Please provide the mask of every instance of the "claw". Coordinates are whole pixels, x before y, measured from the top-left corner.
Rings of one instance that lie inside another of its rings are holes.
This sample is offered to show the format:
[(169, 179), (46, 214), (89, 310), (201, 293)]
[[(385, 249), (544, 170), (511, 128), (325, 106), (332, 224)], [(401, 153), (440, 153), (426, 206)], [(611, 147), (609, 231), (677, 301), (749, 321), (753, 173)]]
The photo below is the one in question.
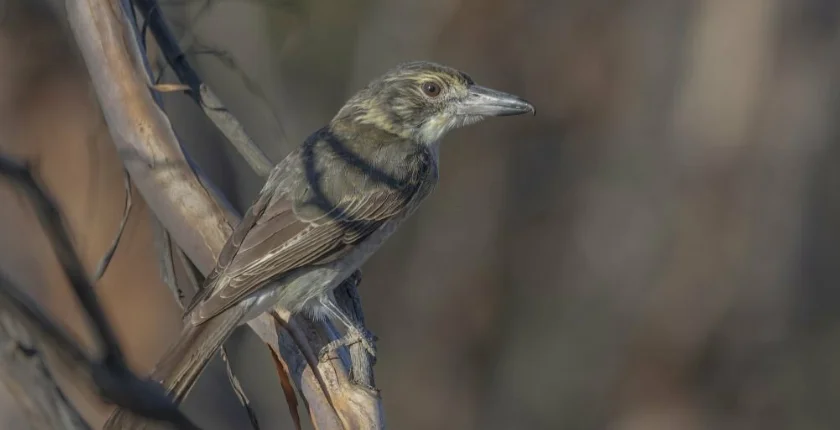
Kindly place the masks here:
[(355, 326), (349, 326), (348, 332), (342, 337), (331, 342), (323, 347), (319, 354), (319, 361), (324, 362), (331, 353), (343, 347), (348, 347), (355, 344), (360, 343), (368, 354), (375, 359), (376, 356), (375, 343), (378, 339), (375, 335), (366, 329)]

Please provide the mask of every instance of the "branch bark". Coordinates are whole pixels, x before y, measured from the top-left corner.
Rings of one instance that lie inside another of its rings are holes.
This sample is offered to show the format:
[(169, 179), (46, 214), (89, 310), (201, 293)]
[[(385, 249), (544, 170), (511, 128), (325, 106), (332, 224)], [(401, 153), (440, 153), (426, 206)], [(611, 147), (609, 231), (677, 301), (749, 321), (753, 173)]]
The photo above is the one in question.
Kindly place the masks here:
[[(225, 206), (214, 198), (191, 168), (166, 116), (157, 104), (150, 90), (152, 84), (145, 68), (145, 60), (131, 22), (117, 0), (68, 0), (67, 9), (71, 27), (92, 78), (93, 84), (114, 142), (140, 193), (173, 239), (202, 273), (207, 274), (214, 268), (217, 257), (231, 231), (224, 214)], [(375, 429), (383, 427), (380, 399), (377, 391), (352, 383), (349, 360), (335, 352), (329, 359), (311, 366), (312, 360), (305, 360), (288, 331), (280, 329), (272, 317), (263, 315), (249, 322), (249, 326), (287, 363), (293, 380), (307, 402), (313, 422), (320, 429), (356, 428)], [(287, 326), (306, 334), (307, 347), (312, 351), (336, 338), (331, 326), (294, 317)], [(319, 373), (325, 384), (319, 384)]]
[(215, 94), (200, 78), (182, 51), (177, 41), (165, 22), (157, 0), (133, 0), (143, 18), (145, 23), (151, 31), (166, 60), (181, 82), (189, 87), (190, 96), (237, 150), (256, 173), (263, 178), (267, 177), (274, 165), (246, 133), (242, 125)]

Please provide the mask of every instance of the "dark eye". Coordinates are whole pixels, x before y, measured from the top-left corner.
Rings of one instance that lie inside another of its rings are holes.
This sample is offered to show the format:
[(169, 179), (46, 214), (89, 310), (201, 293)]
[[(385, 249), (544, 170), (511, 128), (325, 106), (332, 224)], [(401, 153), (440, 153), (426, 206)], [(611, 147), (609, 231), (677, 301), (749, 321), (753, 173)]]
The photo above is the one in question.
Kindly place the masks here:
[(440, 93), (441, 89), (439, 85), (433, 82), (426, 82), (422, 84), (422, 88), (424, 92), (427, 96), (433, 97), (437, 97)]

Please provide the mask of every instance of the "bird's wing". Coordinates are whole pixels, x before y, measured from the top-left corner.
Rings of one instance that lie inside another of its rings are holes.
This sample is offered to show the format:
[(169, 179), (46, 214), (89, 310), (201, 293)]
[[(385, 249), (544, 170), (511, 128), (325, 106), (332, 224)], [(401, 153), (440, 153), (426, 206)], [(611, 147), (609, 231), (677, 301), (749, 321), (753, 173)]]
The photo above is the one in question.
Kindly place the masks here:
[[(357, 187), (354, 192), (344, 192), (325, 208), (324, 203), (306, 206), (307, 196), (291, 196), (264, 190), (237, 227), (222, 252), (217, 269), (210, 277), (207, 286), (193, 302), (186, 312), (193, 311), (192, 322), (199, 322), (214, 316), (256, 291), (270, 281), (298, 268), (330, 262), (340, 257), (355, 244), (361, 241), (387, 221), (404, 210), (419, 187), (392, 188), (382, 185)], [(313, 191), (312, 186), (305, 186), (303, 194), (320, 194)], [(294, 164), (295, 160), (291, 155), (283, 163)], [(295, 184), (284, 184), (294, 189)], [(341, 174), (339, 168), (332, 174)], [(321, 176), (331, 173), (326, 170)]]

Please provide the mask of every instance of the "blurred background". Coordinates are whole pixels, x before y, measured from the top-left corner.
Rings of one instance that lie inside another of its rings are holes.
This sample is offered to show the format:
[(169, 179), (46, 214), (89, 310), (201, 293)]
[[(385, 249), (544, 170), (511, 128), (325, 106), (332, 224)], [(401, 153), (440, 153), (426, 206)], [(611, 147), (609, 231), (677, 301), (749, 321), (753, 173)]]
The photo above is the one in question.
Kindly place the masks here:
[[(330, 118), (353, 92), (400, 61), (424, 58), (460, 68), (484, 85), (521, 95), (537, 106), (537, 117), (493, 120), (449, 134), (442, 147), (441, 185), (407, 225), (365, 266), (361, 293), (369, 329), (379, 336), (376, 375), (390, 429), (822, 430), (840, 428), (840, 174), (837, 118), (840, 110), (840, 1), (826, 0), (161, 0), (168, 18), (195, 66), (274, 162)], [(32, 161), (64, 210), (79, 249), (92, 271), (117, 229), (124, 197), (120, 165), (69, 31), (61, 0), (0, 0), (0, 150)], [(98, 287), (135, 368), (146, 373), (176, 334), (180, 313), (158, 277), (148, 210), (135, 191), (135, 206), (115, 259)], [(0, 268), (39, 297), (52, 312), (84, 336), (78, 311), (31, 211), (7, 185), (0, 187)], [(164, 99), (174, 127), (198, 163), (241, 211), (249, 205), (262, 184), (185, 95), (169, 94)], [(240, 346), (231, 359), (267, 428), (293, 428), (266, 349), (245, 329), (230, 342)], [(243, 428), (247, 423), (219, 366), (213, 366), (185, 407), (208, 429)], [(1, 394), (0, 428), (26, 428), (13, 401)], [(109, 411), (91, 398), (74, 395), (86, 416), (98, 427)]]

